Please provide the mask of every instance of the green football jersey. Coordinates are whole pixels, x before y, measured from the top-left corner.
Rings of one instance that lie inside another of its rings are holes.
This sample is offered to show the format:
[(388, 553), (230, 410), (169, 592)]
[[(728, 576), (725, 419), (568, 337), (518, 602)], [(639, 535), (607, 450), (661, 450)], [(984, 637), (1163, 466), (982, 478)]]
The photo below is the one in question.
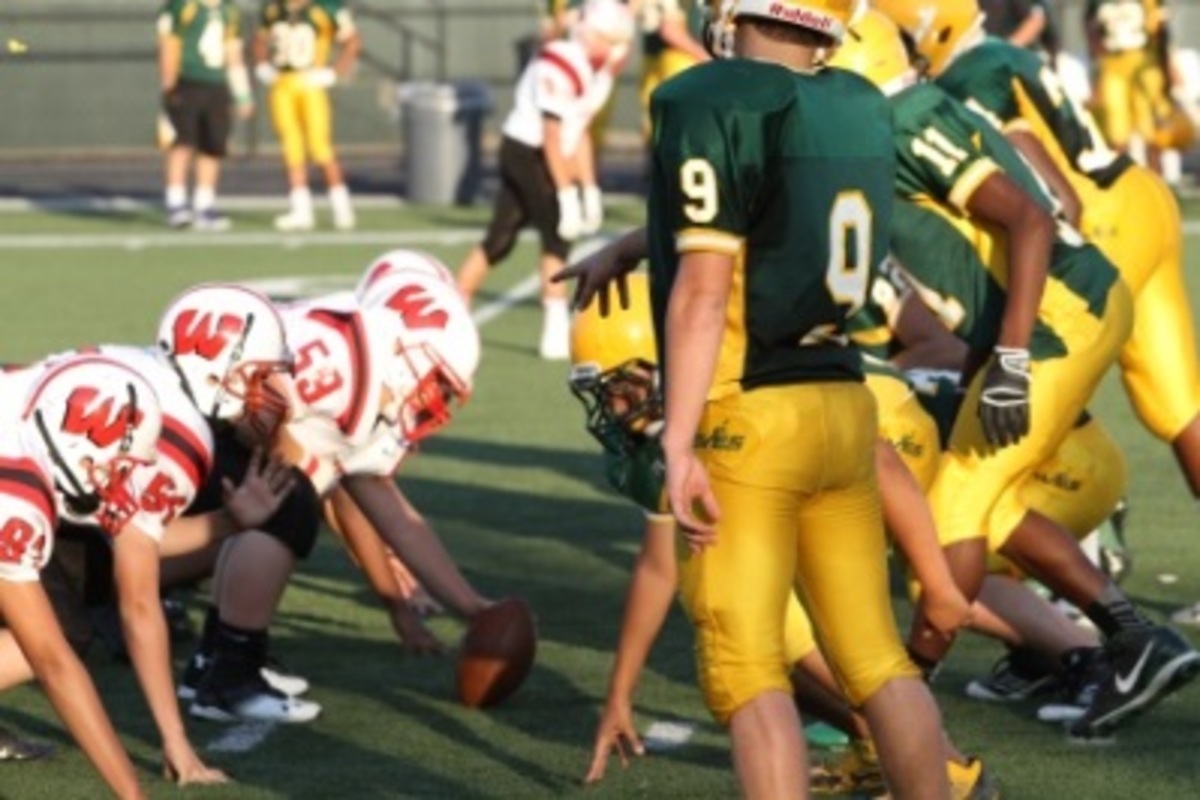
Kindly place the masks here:
[(863, 304), (872, 272), (885, 254), (893, 199), (894, 166), (890, 111), (884, 96), (862, 78), (834, 69), (804, 75), (768, 62), (736, 59), (711, 61), (687, 71), (661, 86), (651, 98), (652, 159), (648, 222), (652, 304), (661, 352), (667, 297), (684, 253), (718, 252), (735, 258), (733, 292), (711, 397), (742, 388), (810, 381), (861, 379), (860, 357), (845, 337), (846, 317)]
[(606, 478), (613, 489), (639, 506), (648, 514), (670, 514), (664, 490), (665, 484), (665, 460), (658, 437), (641, 436), (628, 441), (619, 449), (606, 447), (604, 452)]
[(1001, 130), (1023, 123), (1035, 126), (1035, 134), (1051, 137), (1074, 167), (1102, 187), (1110, 186), (1132, 163), (1127, 156), (1117, 154), (1109, 149), (1090, 114), (1077, 106), (1063, 89), (1054, 70), (1034, 53), (998, 39), (989, 38), (957, 57), (937, 79), (937, 84)]
[[(895, 204), (891, 237), (891, 251), (902, 266), (911, 288), (926, 304), (946, 327), (974, 350), (986, 352), (993, 348), (1000, 329), (1007, 296), (1002, 286), (983, 263), (971, 243), (937, 213), (902, 200)], [(1067, 352), (1060, 338), (1039, 320), (1035, 325), (1030, 344), (1031, 356), (1036, 359), (1059, 357)]]
[(242, 14), (233, 0), (217, 0), (211, 3), (200, 0), (168, 0), (160, 12), (158, 20), (159, 36), (175, 36), (183, 42), (180, 78), (205, 83), (225, 83), (227, 79), (227, 47), (229, 42), (239, 40), (242, 35)]
[(982, 182), (998, 169), (1003, 172), (1050, 213), (1056, 213), (1056, 206), (1045, 187), (1009, 142), (999, 133), (936, 85), (929, 83), (918, 83), (892, 96), (897, 166), (897, 192), (903, 197), (915, 200), (926, 198), (950, 205), (965, 214), (968, 198)]
[(901, 345), (894, 335), (892, 325), (899, 310), (900, 302), (910, 289), (909, 284), (897, 262), (891, 258), (885, 258), (879, 266), (877, 274), (872, 278), (866, 301), (862, 307), (847, 319), (847, 332), (864, 357), (864, 371), (873, 372), (873, 362), (886, 362), (899, 351)]

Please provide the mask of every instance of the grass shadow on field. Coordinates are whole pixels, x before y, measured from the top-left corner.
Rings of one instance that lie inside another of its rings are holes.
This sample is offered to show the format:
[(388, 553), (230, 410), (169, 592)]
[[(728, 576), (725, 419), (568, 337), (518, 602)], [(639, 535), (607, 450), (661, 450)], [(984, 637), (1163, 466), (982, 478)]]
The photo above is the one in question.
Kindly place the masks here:
[[(431, 438), (428, 443), (422, 446), (422, 452), (441, 457), (456, 459), (468, 464), (490, 464), (504, 467), (523, 468), (543, 468), (572, 478), (591, 487), (611, 492), (604, 478), (603, 460), (597, 452), (587, 452), (525, 444), (502, 443), (475, 439), (448, 437)], [(405, 476), (401, 473), (400, 483), (402, 490), (408, 485)]]

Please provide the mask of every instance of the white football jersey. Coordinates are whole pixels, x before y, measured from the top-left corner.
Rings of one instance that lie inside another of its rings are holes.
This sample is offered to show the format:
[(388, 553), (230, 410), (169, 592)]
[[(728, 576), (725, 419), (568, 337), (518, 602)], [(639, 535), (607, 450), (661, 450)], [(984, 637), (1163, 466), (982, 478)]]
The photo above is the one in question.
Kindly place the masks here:
[[(130, 487), (138, 499), (139, 509), (128, 523), (157, 541), (161, 541), (165, 526), (192, 503), (212, 468), (214, 447), (211, 431), (207, 422), (184, 392), (175, 371), (160, 359), (153, 349), (121, 345), (105, 345), (92, 349), (138, 373), (151, 385), (159, 401), (162, 413), (162, 430), (157, 446), (157, 456), (154, 464), (137, 466), (130, 477)], [(53, 355), (25, 369), (0, 375), (0, 415), (11, 412), (15, 406), (18, 417), (23, 410), (23, 397), (45, 367), (64, 357), (75, 355), (82, 351), (69, 351)], [(59, 513), (61, 519), (80, 525), (98, 526), (97, 516), (76, 514), (60, 502)], [(11, 403), (12, 394), (22, 399), (18, 404)]]
[(56, 524), (55, 495), (49, 459), (25, 426), (18, 424), (15, 416), (0, 417), (0, 580), (15, 582), (38, 581), (40, 571), (49, 560), (52, 550)]
[(584, 136), (593, 117), (604, 104), (613, 87), (612, 77), (607, 70), (594, 70), (588, 60), (583, 46), (569, 39), (547, 43), (519, 77), (514, 96), (514, 106), (503, 126), (503, 133), (510, 138), (534, 148), (541, 148), (544, 143), (544, 116), (553, 116), (561, 122), (562, 148), (565, 155), (573, 154)]
[(358, 313), (309, 306), (282, 311), (289, 346), (296, 357), (289, 401), (292, 413), (282, 432), (302, 452), (296, 464), (309, 476), (318, 492), (324, 495), (345, 474), (391, 475), (405, 455), (395, 420), (382, 416), (382, 378), (373, 374), (367, 337)]

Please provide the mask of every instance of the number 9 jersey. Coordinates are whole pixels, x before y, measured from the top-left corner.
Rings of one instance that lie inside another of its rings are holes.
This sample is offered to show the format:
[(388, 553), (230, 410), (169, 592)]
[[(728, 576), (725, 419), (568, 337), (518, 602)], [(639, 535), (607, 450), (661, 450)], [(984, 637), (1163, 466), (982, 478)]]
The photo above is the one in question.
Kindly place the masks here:
[(863, 304), (873, 268), (886, 253), (894, 168), (890, 110), (883, 95), (862, 78), (835, 69), (802, 76), (776, 64), (739, 59), (713, 61), (684, 72), (655, 91), (651, 108), (654, 144), (648, 229), (652, 278), (651, 291), (657, 331), (663, 331), (667, 297), (682, 255), (692, 251), (720, 252), (735, 257), (735, 271), (727, 321), (710, 400), (744, 389), (798, 382), (862, 380), (860, 357), (843, 336), (846, 318)]

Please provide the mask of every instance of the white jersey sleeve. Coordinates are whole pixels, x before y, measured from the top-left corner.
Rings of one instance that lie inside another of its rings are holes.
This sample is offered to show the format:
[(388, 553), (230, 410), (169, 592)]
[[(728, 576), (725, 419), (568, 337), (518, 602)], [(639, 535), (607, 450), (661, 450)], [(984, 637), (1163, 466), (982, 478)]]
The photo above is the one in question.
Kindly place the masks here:
[(537, 149), (544, 145), (544, 117), (550, 116), (559, 120), (562, 126), (562, 150), (567, 156), (574, 153), (594, 114), (603, 104), (611, 87), (611, 80), (606, 90), (603, 78), (591, 67), (581, 45), (572, 41), (556, 41), (546, 45), (526, 68), (518, 82), (514, 96), (514, 107), (503, 126), (503, 133), (510, 138)]
[(48, 561), (52, 551), (56, 524), (55, 497), (49, 463), (34, 442), (16, 425), (6, 421), (0, 435), (0, 580), (15, 582), (29, 582), (38, 580), (40, 571)]

